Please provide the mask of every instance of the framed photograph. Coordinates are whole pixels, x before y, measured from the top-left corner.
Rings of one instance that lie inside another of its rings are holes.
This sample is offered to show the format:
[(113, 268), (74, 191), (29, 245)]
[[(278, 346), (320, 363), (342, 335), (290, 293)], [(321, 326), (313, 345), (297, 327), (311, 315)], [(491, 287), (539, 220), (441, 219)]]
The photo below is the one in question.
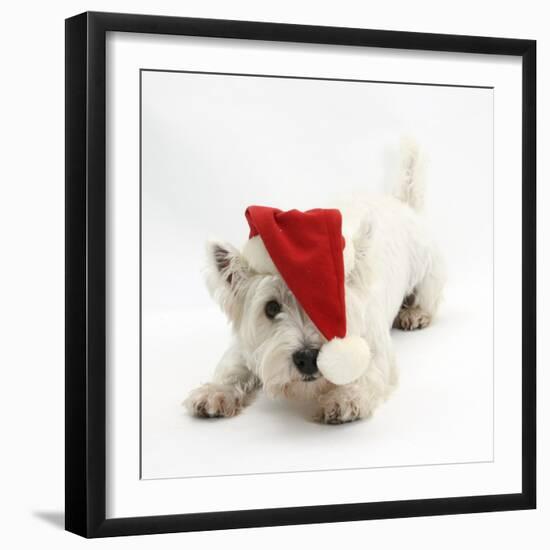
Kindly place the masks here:
[(105, 13), (85, 13), (66, 20), (66, 529), (83, 536), (94, 537), (526, 509), (535, 508), (536, 233), (535, 160), (536, 43), (530, 40)]

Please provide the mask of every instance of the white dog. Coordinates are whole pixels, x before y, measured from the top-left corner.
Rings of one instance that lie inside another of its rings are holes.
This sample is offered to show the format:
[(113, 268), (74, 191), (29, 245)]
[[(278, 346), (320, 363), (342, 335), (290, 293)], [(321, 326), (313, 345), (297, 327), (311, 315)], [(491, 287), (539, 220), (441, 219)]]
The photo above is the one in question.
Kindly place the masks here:
[(424, 192), (421, 161), (416, 147), (410, 143), (403, 151), (399, 181), (394, 194), (370, 196), (361, 203), (342, 208), (342, 234), (345, 240), (343, 259), (345, 270), (345, 317), (347, 333), (361, 338), (365, 344), (360, 375), (348, 383), (339, 381), (337, 376), (325, 376), (317, 362), (327, 339), (310, 318), (269, 258), (261, 239), (251, 239), (241, 251), (226, 243), (212, 243), (208, 245), (209, 264), (207, 278), (209, 289), (231, 321), (234, 334), (233, 343), (219, 362), (212, 381), (192, 391), (185, 403), (192, 414), (201, 417), (232, 417), (251, 402), (256, 391), (261, 387), (268, 395), (314, 401), (317, 409), (316, 419), (324, 423), (339, 424), (370, 416), (374, 409), (385, 400), (398, 380), (390, 333), (392, 327), (407, 330), (423, 329), (432, 321), (439, 305), (445, 278), (443, 262), (421, 218)]

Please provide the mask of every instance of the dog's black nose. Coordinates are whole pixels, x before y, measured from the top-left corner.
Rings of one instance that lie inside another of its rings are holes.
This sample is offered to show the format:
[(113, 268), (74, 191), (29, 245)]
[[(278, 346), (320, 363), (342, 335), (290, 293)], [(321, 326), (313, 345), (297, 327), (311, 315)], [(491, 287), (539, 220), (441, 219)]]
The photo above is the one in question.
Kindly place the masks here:
[(318, 370), (317, 363), (317, 358), (319, 351), (318, 349), (305, 348), (305, 349), (300, 350), (293, 353), (292, 358), (295, 365), (300, 372), (304, 374), (311, 375), (315, 374)]

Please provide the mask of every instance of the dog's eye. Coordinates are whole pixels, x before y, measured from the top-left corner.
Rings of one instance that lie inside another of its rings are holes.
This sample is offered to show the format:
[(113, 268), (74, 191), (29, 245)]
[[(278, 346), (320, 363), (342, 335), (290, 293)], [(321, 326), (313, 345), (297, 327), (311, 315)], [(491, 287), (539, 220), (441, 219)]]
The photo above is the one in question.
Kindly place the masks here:
[(281, 308), (281, 306), (278, 301), (272, 300), (268, 302), (267, 302), (265, 306), (265, 312), (266, 316), (270, 319), (274, 319), (279, 312), (280, 314)]

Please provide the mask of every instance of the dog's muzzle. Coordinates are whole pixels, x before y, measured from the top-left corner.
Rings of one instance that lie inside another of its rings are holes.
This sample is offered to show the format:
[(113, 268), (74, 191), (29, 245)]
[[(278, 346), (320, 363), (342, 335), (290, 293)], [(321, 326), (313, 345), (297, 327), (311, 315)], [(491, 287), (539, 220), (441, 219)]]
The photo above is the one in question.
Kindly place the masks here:
[(293, 352), (292, 359), (294, 364), (301, 374), (304, 381), (309, 381), (317, 379), (319, 374), (317, 364), (317, 358), (319, 353), (319, 349), (306, 348)]

